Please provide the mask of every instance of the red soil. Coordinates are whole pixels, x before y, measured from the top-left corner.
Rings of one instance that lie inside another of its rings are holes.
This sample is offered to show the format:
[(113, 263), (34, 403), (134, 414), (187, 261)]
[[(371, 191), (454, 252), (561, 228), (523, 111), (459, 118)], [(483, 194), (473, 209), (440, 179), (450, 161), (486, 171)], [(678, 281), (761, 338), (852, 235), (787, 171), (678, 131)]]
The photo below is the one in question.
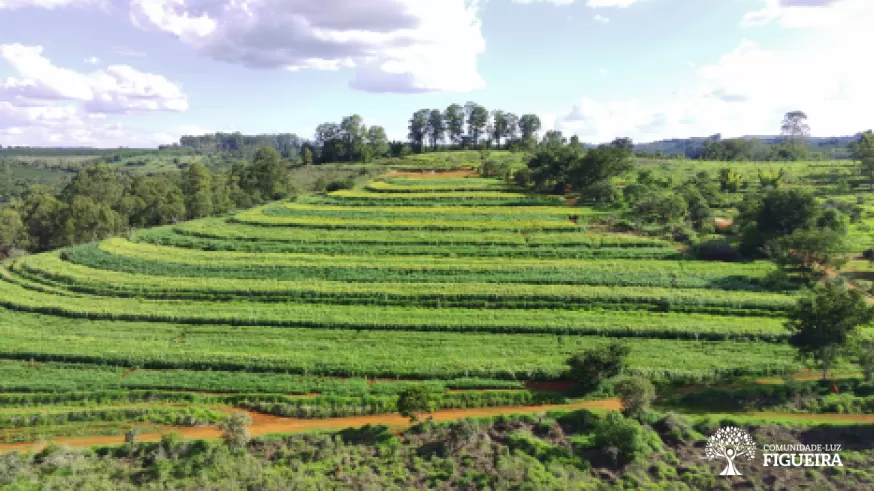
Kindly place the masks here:
[[(255, 436), (277, 433), (291, 433), (307, 431), (332, 430), (360, 427), (367, 425), (383, 425), (395, 428), (405, 428), (409, 426), (409, 419), (397, 414), (336, 418), (328, 419), (307, 419), (287, 418), (246, 411), (254, 421), (249, 428), (250, 435)], [(450, 410), (438, 411), (432, 414), (434, 422), (451, 421), (471, 417), (487, 417), (505, 414), (533, 414), (556, 410), (594, 409), (599, 410), (621, 410), (621, 405), (617, 398), (594, 401), (586, 401), (563, 405), (520, 406)], [(124, 436), (65, 437), (53, 439), (52, 443), (61, 444), (73, 447), (88, 447), (102, 445), (115, 445), (124, 443)], [(168, 427), (166, 432), (175, 431), (187, 439), (217, 439), (221, 437), (221, 431), (213, 427), (194, 427), (172, 428)], [(45, 447), (50, 442), (0, 444), (0, 452), (9, 451), (37, 451)], [(153, 442), (160, 441), (162, 433), (139, 434), (138, 440), (144, 442)], [(222, 408), (226, 412), (242, 411), (232, 408)]]
[(722, 218), (715, 218), (714, 221), (717, 229), (722, 230), (726, 230), (731, 228), (733, 224), (733, 220)]

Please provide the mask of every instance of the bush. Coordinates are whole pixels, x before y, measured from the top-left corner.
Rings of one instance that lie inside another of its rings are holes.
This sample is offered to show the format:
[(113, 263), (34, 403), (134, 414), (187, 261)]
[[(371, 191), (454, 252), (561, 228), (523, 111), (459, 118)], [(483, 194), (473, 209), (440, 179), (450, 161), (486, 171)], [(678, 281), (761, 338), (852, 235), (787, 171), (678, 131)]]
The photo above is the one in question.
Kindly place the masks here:
[(645, 412), (649, 410), (650, 406), (656, 395), (654, 385), (648, 380), (639, 376), (633, 376), (622, 379), (614, 385), (616, 394), (619, 396), (623, 406), (623, 414), (630, 417), (639, 417)]
[(426, 386), (411, 386), (400, 394), (397, 405), (398, 412), (402, 415), (410, 418), (411, 422), (415, 422), (419, 420), (418, 413), (429, 413), (433, 411), (433, 403)]
[(514, 174), (514, 181), (520, 186), (525, 187), (529, 187), (532, 183), (532, 171), (527, 168), (517, 170)]
[(244, 448), (250, 437), (247, 428), (253, 422), (248, 414), (240, 412), (234, 412), (226, 419), (219, 423), (219, 428), (224, 431), (223, 439), (228, 447), (235, 450), (239, 450)]
[(604, 348), (595, 348), (573, 356), (567, 362), (570, 368), (569, 373), (570, 378), (576, 382), (582, 391), (591, 391), (598, 387), (603, 380), (620, 374), (626, 366), (626, 360), (630, 352), (630, 348), (620, 343), (614, 343)]
[(693, 437), (693, 431), (689, 422), (681, 416), (675, 413), (668, 413), (659, 421), (653, 426), (660, 432), (664, 439), (676, 443), (684, 442)]
[(621, 199), (621, 192), (613, 182), (608, 180), (603, 180), (594, 183), (586, 187), (582, 191), (581, 196), (583, 200), (596, 203), (610, 204), (615, 203)]
[(704, 260), (715, 261), (733, 262), (741, 260), (741, 256), (737, 249), (730, 243), (722, 238), (701, 243), (695, 246), (692, 251), (694, 256), (698, 259)]
[(634, 461), (638, 458), (647, 454), (653, 450), (647, 430), (634, 419), (627, 418), (618, 412), (612, 411), (596, 425), (594, 436), (595, 446), (605, 452), (606, 456), (618, 465), (623, 465)]
[(336, 179), (331, 181), (326, 185), (325, 190), (328, 192), (330, 192), (347, 189), (352, 189), (354, 186), (354, 181), (350, 179)]

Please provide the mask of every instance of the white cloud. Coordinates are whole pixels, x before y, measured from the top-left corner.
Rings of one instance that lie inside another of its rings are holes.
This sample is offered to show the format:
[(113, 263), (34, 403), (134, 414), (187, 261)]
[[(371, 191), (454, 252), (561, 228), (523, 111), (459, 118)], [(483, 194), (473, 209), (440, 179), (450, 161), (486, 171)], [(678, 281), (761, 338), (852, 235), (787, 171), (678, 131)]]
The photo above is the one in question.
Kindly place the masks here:
[(31, 7), (51, 9), (70, 6), (77, 7), (92, 5), (102, 3), (102, 0), (0, 0), (0, 9), (15, 9)]
[(781, 27), (788, 28), (835, 27), (851, 28), (851, 26), (862, 27), (868, 25), (874, 13), (874, 3), (869, 0), (763, 0), (763, 9), (747, 12), (740, 23), (744, 27), (752, 27), (777, 22)]
[(6, 60), (18, 74), (20, 78), (8, 78), (0, 84), (0, 99), (22, 105), (28, 101), (49, 101), (66, 100), (83, 101), (88, 112), (107, 113), (165, 110), (170, 111), (186, 111), (188, 107), (187, 97), (180, 88), (162, 76), (140, 72), (127, 65), (114, 65), (88, 74), (84, 74), (68, 69), (58, 67), (42, 54), (42, 46), (26, 46), (19, 44), (0, 45), (0, 57)]
[(608, 70), (604, 68), (600, 68), (599, 71), (600, 74), (604, 75), (608, 74)]
[(85, 57), (84, 61), (89, 64), (96, 64), (100, 62), (100, 60), (98, 57), (94, 56), (86, 58)]
[(610, 22), (610, 19), (606, 17), (599, 14), (596, 14), (593, 18), (595, 21), (599, 23), (606, 24)]
[(152, 132), (128, 127), (120, 123), (106, 121), (102, 115), (86, 114), (76, 107), (68, 106), (34, 107), (26, 108), (17, 107), (7, 102), (0, 102), (0, 144), (7, 146), (44, 146), (151, 147), (178, 142), (180, 136), (187, 134), (203, 134), (209, 131), (195, 126), (179, 126), (160, 132)]
[(586, 4), (588, 7), (595, 8), (611, 7), (618, 8), (626, 8), (643, 0), (587, 0)]
[[(862, 59), (867, 45), (844, 45), (841, 50), (828, 43), (815, 48), (802, 47), (792, 50), (770, 50), (744, 39), (735, 49), (716, 60), (697, 69), (692, 83), (678, 91), (675, 96), (664, 100), (641, 100), (637, 99), (597, 101), (583, 98), (555, 119), (555, 127), (568, 135), (576, 133), (585, 141), (605, 142), (617, 137), (628, 136), (638, 141), (710, 135), (720, 133), (727, 137), (778, 133), (780, 120), (786, 111), (803, 110), (809, 116), (813, 134), (825, 136), (854, 134), (871, 126), (867, 108), (874, 107), (874, 94), (869, 89), (874, 83), (874, 69), (857, 60)], [(826, 69), (811, 69), (811, 67), (830, 67)]]
[(132, 0), (130, 17), (139, 27), (149, 27), (174, 34), (184, 43), (212, 58), (255, 68), (298, 70), (302, 69), (335, 70), (343, 68), (354, 69), (354, 77), (349, 84), (356, 89), (375, 92), (467, 91), (483, 87), (484, 83), (476, 68), (476, 57), (486, 49), (479, 18), (480, 0), (364, 0), (350, 3), (344, 0), (264, 0), (248, 2), (237, 0)]
[(107, 118), (107, 114), (149, 111), (186, 111), (189, 107), (187, 97), (180, 88), (160, 75), (144, 73), (126, 65), (114, 65), (86, 74), (58, 67), (45, 57), (41, 46), (26, 46), (19, 44), (0, 45), (0, 58), (8, 62), (17, 75), (0, 82), (0, 145), (72, 146), (140, 146), (151, 147), (176, 140), (183, 133), (169, 132), (156, 133), (128, 128)]

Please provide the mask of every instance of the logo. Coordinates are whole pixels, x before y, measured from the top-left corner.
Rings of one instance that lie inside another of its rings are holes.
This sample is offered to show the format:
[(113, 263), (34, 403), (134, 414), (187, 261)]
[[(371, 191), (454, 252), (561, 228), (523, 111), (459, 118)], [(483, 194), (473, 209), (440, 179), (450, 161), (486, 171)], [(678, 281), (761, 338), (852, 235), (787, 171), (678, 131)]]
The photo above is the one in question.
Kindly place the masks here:
[(738, 476), (742, 475), (738, 470), (734, 463), (736, 459), (743, 459), (754, 460), (756, 453), (756, 446), (755, 442), (749, 433), (742, 429), (734, 426), (730, 426), (718, 429), (710, 438), (705, 448), (705, 454), (708, 460), (723, 459), (727, 460), (727, 465), (720, 475), (733, 476)]

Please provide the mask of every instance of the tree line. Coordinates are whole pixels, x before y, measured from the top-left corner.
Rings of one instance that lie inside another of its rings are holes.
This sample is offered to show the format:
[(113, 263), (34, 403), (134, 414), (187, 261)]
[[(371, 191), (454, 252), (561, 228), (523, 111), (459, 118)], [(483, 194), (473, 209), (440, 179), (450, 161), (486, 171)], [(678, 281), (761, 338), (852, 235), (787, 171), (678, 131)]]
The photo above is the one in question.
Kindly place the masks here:
[(195, 162), (179, 173), (164, 173), (152, 176), (128, 174), (104, 163), (84, 168), (57, 192), (46, 186), (34, 185), (27, 188), (21, 196), (12, 199), (0, 209), (0, 258), (15, 249), (38, 252), (80, 243), (91, 242), (139, 228), (171, 224), (180, 221), (227, 213), (237, 208), (244, 208), (288, 196), (293, 189), (287, 164), (274, 147), (268, 146), (259, 150), (251, 161), (238, 161), (226, 172), (214, 173), (201, 163)]

